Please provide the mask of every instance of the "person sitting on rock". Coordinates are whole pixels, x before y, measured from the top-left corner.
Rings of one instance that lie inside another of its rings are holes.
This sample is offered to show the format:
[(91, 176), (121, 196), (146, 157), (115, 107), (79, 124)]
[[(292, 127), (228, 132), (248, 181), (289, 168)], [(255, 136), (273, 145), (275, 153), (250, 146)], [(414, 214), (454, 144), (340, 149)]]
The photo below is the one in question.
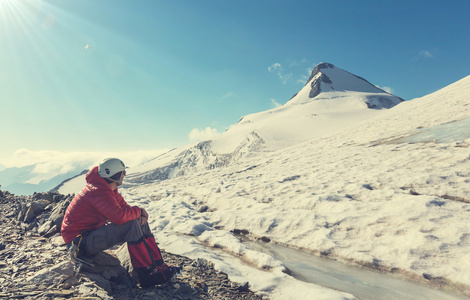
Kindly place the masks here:
[(126, 172), (124, 163), (118, 158), (108, 158), (90, 170), (86, 176), (87, 184), (83, 190), (74, 197), (67, 209), (61, 227), (61, 234), (65, 242), (70, 246), (77, 245), (80, 257), (92, 257), (114, 245), (126, 242), (130, 256), (132, 265), (137, 272), (141, 287), (148, 287), (163, 283), (169, 280), (180, 270), (176, 267), (171, 267), (165, 264), (148, 224), (148, 214), (145, 209), (130, 205), (126, 202), (118, 191), (118, 186), (122, 185)]

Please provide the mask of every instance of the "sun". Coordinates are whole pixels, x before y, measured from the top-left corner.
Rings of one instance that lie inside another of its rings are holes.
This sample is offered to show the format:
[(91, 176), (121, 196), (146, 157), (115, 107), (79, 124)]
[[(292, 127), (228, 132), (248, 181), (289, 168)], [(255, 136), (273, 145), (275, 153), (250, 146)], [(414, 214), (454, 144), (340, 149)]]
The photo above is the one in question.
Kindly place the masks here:
[(28, 0), (0, 0), (0, 23), (6, 30), (11, 29), (15, 27), (23, 26), (28, 17), (32, 2)]
[(16, 3), (21, 1), (9, 0), (1, 0), (0, 3), (0, 7), (8, 6), (12, 6)]
[(12, 15), (9, 14), (13, 13), (17, 13), (20, 9), (21, 10), (20, 8), (28, 2), (30, 1), (26, 0), (0, 0), (0, 13), (1, 15), (7, 17)]
[(50, 29), (55, 23), (54, 7), (42, 0), (0, 0), (0, 36), (5, 39), (5, 38), (18, 39), (18, 37), (26, 37), (31, 38), (36, 35), (37, 35), (38, 31)]
[(55, 7), (42, 0), (0, 0), (0, 24), (11, 27), (21, 27), (30, 24), (35, 24), (40, 19), (44, 26), (49, 26), (53, 21), (53, 16), (50, 12)]

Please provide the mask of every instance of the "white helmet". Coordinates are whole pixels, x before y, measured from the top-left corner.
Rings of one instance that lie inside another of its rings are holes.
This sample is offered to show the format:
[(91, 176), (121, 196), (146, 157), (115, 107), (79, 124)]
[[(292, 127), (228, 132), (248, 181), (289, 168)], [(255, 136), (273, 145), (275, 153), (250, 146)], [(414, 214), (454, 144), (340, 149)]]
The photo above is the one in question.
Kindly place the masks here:
[[(122, 180), (122, 174), (117, 175), (117, 174), (121, 172), (125, 174), (125, 166), (123, 162), (119, 159), (115, 158), (108, 158), (106, 159), (105, 159), (99, 164), (98, 169), (98, 174), (103, 178), (108, 179), (112, 181), (119, 182)], [(116, 177), (118, 178), (113, 178)]]

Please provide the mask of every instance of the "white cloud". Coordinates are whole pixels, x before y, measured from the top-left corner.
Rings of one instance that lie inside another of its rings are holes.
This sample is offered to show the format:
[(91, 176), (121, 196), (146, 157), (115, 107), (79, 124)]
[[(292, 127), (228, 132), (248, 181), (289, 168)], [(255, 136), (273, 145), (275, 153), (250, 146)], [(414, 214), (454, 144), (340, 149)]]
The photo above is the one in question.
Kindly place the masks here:
[(293, 76), (293, 74), (291, 73), (284, 73), (283, 67), (282, 67), (280, 63), (275, 63), (268, 67), (268, 71), (271, 72), (275, 72), (281, 80), (283, 84), (286, 84)]
[(281, 65), (278, 63), (274, 63), (274, 64), (269, 67), (268, 66), (268, 71), (271, 72), (273, 72), (278, 69), (282, 69)]
[(428, 58), (432, 58), (433, 56), (430, 52), (426, 50), (423, 50), (419, 52), (419, 56), (421, 57)]
[(236, 97), (236, 94), (233, 92), (231, 91), (223, 95), (221, 99), (224, 99)]
[(285, 84), (293, 77), (293, 74), (292, 73), (282, 74), (278, 73), (280, 74), (278, 74), (280, 78), (284, 85)]
[(282, 104), (278, 102), (274, 99), (271, 99), (271, 102), (273, 106), (274, 107), (276, 108), (282, 106)]
[(192, 129), (190, 133), (189, 132), (189, 137), (191, 141), (198, 141), (207, 140), (211, 139), (219, 134), (217, 131), (217, 129), (209, 127), (204, 128), (206, 129), (201, 129), (201, 130), (197, 128)]
[(35, 151), (23, 148), (18, 150), (9, 158), (7, 162), (1, 162), (7, 167), (22, 167), (30, 165), (36, 165), (32, 172), (35, 176), (27, 183), (36, 184), (43, 180), (50, 179), (58, 175), (73, 171), (80, 171), (91, 168), (96, 165), (105, 158), (110, 157), (116, 157), (121, 159), (129, 167), (137, 166), (169, 150), (167, 149), (140, 151), (112, 152), (72, 152), (50, 151)]
[(390, 94), (393, 94), (393, 89), (391, 87), (383, 86), (385, 87), (377, 86), (380, 90), (381, 89)]

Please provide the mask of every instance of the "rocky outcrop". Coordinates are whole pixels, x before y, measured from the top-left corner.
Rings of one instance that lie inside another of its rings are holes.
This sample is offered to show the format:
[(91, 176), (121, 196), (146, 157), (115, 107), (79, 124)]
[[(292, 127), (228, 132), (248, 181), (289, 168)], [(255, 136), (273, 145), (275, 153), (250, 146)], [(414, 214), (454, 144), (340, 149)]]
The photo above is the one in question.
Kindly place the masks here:
[[(333, 64), (327, 63), (320, 63), (315, 67), (307, 81), (306, 86), (310, 83), (309, 98), (314, 98), (323, 92), (328, 91), (346, 91), (369, 92), (381, 94), (383, 96), (374, 96), (375, 99), (367, 99), (366, 102), (367, 106), (371, 109), (390, 108), (403, 101), (403, 99), (390, 94), (374, 85), (365, 79), (361, 77), (335, 67)], [(345, 74), (348, 78), (345, 86), (344, 78)], [(328, 76), (327, 74), (333, 74), (333, 77)], [(335, 82), (337, 80), (342, 81), (342, 83)]]
[(30, 196), (17, 196), (0, 190), (0, 299), (161, 299), (261, 299), (261, 297), (250, 291), (247, 283), (241, 284), (231, 282), (225, 274), (216, 271), (211, 263), (202, 259), (194, 260), (162, 251), (162, 255), (168, 264), (182, 266), (183, 271), (168, 283), (154, 288), (141, 289), (128, 270), (130, 263), (125, 244), (106, 251), (98, 255), (90, 261), (95, 266), (91, 267), (84, 264), (79, 266), (70, 261), (67, 249), (60, 235), (60, 224), (66, 208), (72, 199), (72, 195), (65, 196), (55, 192), (41, 193)]
[[(310, 86), (311, 84), (311, 89), (309, 94), (309, 98), (314, 98), (321, 93), (321, 82), (328, 83), (332, 84), (332, 82), (328, 76), (320, 71), (321, 69), (330, 68), (334, 68), (334, 65), (327, 63), (322, 63), (318, 65), (317, 65), (312, 72), (311, 75), (307, 81), (307, 85), (311, 80)], [(312, 81), (313, 78), (317, 78), (316, 79)]]

